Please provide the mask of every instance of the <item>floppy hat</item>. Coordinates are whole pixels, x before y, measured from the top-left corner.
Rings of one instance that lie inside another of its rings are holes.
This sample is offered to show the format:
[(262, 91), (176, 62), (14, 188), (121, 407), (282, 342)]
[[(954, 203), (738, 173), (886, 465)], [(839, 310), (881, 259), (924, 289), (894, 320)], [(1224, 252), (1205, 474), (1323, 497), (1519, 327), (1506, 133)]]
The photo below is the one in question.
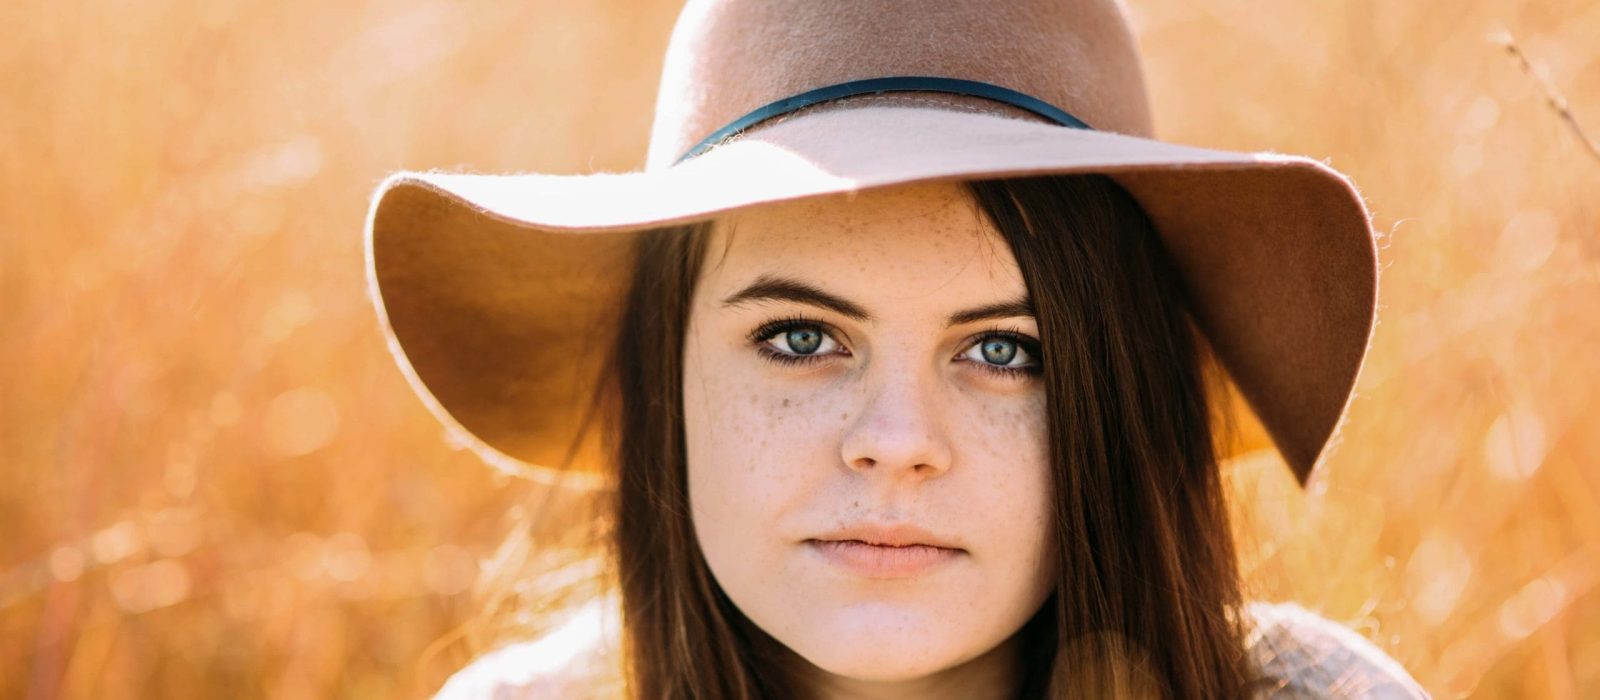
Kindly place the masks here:
[(592, 411), (632, 268), (634, 233), (702, 221), (763, 204), (918, 182), (1093, 172), (1115, 178), (1146, 210), (1184, 280), (1195, 322), (1301, 484), (1306, 483), (1343, 417), (1374, 324), (1377, 275), (1375, 242), (1365, 204), (1346, 177), (1317, 161), (1299, 156), (1204, 149), (1154, 140), (1140, 62), (1123, 10), (1114, 0), (706, 0), (691, 0), (680, 15), (667, 51), (646, 167), (642, 171), (584, 175), (395, 173), (373, 195), (366, 228), (368, 280), (389, 346), (419, 397), (459, 440), (496, 466), (531, 476), (601, 484), (606, 461)]

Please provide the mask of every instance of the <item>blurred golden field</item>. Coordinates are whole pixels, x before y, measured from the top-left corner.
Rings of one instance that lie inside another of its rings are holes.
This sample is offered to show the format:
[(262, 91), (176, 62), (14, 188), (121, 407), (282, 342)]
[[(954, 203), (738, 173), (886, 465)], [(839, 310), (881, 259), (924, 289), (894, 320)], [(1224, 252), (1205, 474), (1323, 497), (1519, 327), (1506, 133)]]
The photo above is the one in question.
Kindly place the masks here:
[[(0, 473), (0, 697), (426, 697), (482, 647), (468, 631), (485, 608), (480, 567), (540, 503), (541, 486), (496, 474), (447, 442), (392, 364), (365, 296), (360, 236), (369, 190), (393, 168), (581, 173), (642, 167), (658, 72), (677, 2), (623, 1), (100, 2), (22, 0), (0, 11)], [(1600, 172), (1600, 4), (1589, 0), (1340, 1), (1131, 0), (1162, 137), (1228, 149), (1292, 151), (1326, 159), (1362, 186), (1383, 236), (1380, 324), (1339, 449), (1309, 493), (1300, 494), (1257, 434), (1231, 468), (1251, 589), (1258, 598), (1294, 599), (1352, 626), (1397, 657), (1438, 697), (1600, 698)]]

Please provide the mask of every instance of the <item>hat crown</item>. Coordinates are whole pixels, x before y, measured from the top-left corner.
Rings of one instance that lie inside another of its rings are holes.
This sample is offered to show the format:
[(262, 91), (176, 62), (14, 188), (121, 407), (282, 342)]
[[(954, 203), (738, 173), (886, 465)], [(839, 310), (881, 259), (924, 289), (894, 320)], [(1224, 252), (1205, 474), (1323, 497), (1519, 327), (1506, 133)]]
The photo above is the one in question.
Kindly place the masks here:
[[(668, 47), (659, 90), (647, 169), (669, 166), (686, 150), (726, 124), (766, 104), (816, 88), (858, 79), (911, 75), (947, 77), (986, 82), (1028, 94), (1069, 112), (1099, 130), (1148, 137), (1152, 131), (1147, 96), (1133, 36), (1120, 3), (1110, 0), (943, 0), (933, 3), (922, 0), (689, 0), (677, 21)], [(1001, 104), (948, 95), (913, 99), (1016, 114)]]

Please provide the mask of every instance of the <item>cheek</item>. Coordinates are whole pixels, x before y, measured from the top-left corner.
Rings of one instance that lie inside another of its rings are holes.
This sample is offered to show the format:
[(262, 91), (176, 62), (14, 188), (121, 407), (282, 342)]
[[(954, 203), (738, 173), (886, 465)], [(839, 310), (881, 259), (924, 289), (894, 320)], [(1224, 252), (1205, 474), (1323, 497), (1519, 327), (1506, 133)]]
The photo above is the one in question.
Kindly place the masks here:
[(777, 533), (784, 533), (785, 518), (803, 508), (802, 499), (816, 491), (817, 480), (827, 476), (830, 452), (837, 461), (838, 412), (824, 409), (824, 398), (763, 379), (759, 368), (731, 356), (688, 352), (685, 359), (684, 414), (689, 497), (694, 524), (703, 549), (716, 571), (718, 562), (758, 562)]
[(981, 511), (986, 540), (998, 546), (992, 552), (1006, 560), (1003, 575), (1017, 579), (1011, 585), (1034, 590), (1032, 597), (1041, 601), (1056, 573), (1053, 554), (1054, 537), (1052, 507), (1055, 487), (1052, 479), (1044, 400), (1041, 394), (1016, 397), (969, 398), (958, 454), (966, 465), (985, 465), (982, 469), (966, 469), (961, 491), (972, 506)]
[(1018, 503), (1033, 502), (1037, 505), (1047, 503), (1047, 497), (1038, 493), (1049, 481), (1049, 449), (1046, 428), (1046, 404), (1041, 390), (1011, 395), (968, 389), (956, 392), (961, 405), (951, 430), (961, 462), (983, 467), (966, 471), (982, 473), (985, 490), (1005, 492)]

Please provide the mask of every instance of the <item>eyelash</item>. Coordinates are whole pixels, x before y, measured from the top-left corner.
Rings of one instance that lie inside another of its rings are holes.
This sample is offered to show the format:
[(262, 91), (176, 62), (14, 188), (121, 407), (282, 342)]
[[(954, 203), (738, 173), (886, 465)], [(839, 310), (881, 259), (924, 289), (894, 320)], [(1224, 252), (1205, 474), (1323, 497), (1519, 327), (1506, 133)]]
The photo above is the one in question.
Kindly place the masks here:
[[(804, 365), (819, 361), (828, 355), (789, 355), (772, 349), (765, 341), (778, 334), (801, 328), (814, 327), (837, 341), (837, 330), (829, 324), (816, 319), (798, 315), (773, 320), (761, 325), (747, 336), (749, 342), (764, 359), (782, 365)], [(1032, 365), (1021, 367), (1004, 367), (982, 362), (971, 363), (982, 369), (1002, 378), (1015, 379), (1042, 374), (1039, 345), (1037, 340), (1013, 328), (992, 327), (974, 334), (963, 347), (963, 351), (988, 338), (999, 337), (1015, 342), (1035, 360)]]

